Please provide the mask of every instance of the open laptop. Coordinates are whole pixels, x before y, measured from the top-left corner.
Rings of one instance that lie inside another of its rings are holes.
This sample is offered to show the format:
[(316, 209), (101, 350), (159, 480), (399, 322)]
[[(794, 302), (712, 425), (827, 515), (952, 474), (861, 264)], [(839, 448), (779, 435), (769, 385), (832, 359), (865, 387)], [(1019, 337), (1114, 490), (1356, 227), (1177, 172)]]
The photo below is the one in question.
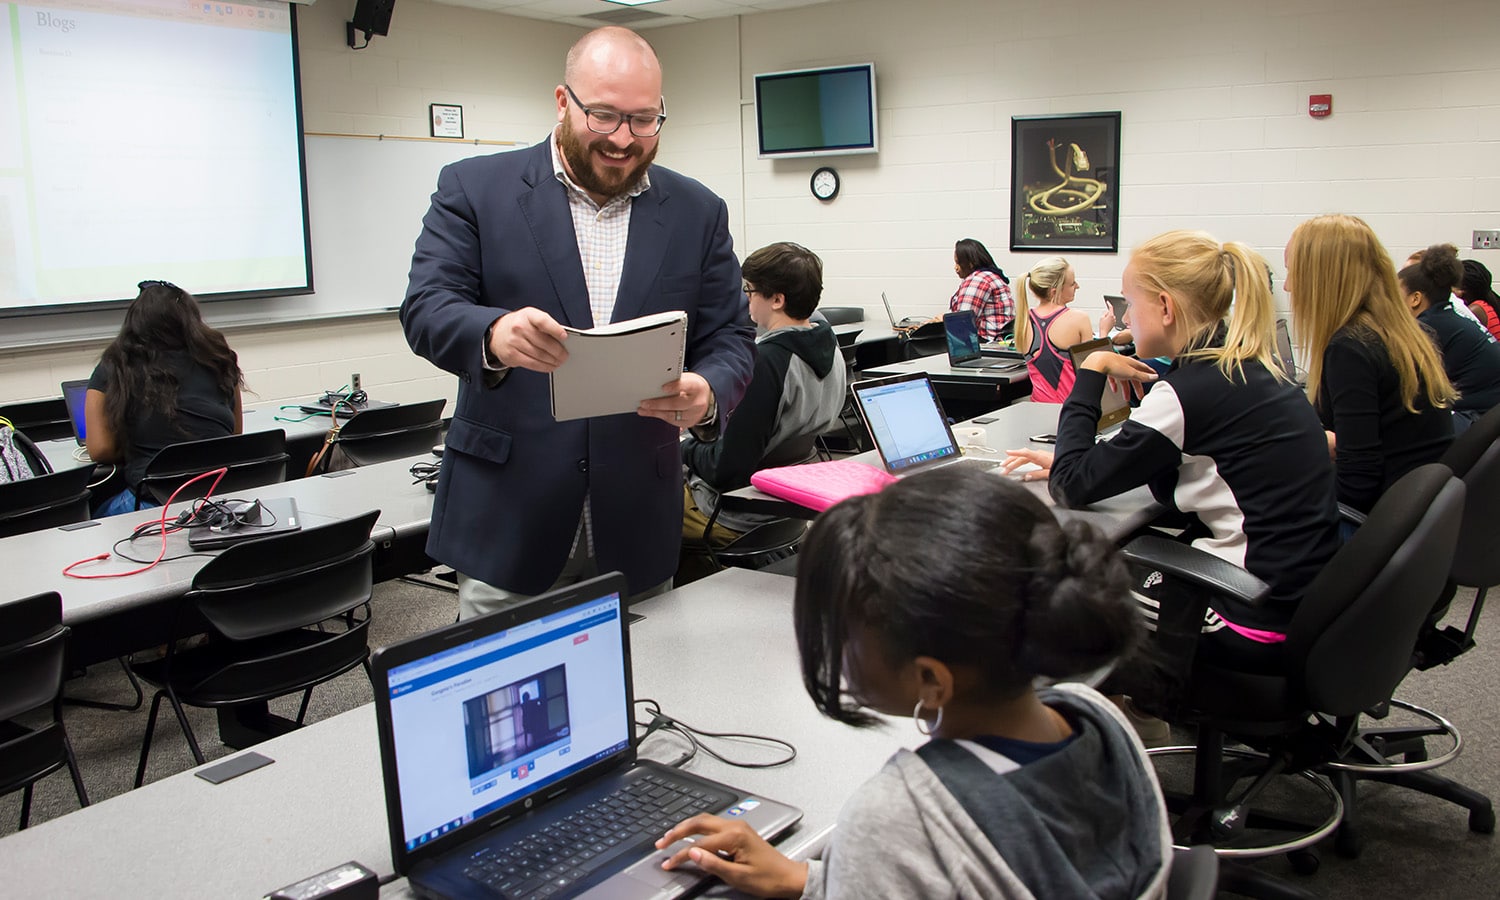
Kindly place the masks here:
[[(672, 825), (701, 811), (741, 818), (769, 840), (778, 837), (802, 819), (800, 810), (637, 757), (629, 640), (625, 619), (625, 579), (617, 572), (548, 593), (515, 608), (464, 621), (376, 650), (371, 665), (393, 863), (419, 896), (431, 898), (510, 897), (667, 898), (692, 890), (708, 877), (697, 871), (662, 871), (659, 863), (679, 847), (656, 851), (653, 842)], [(601, 823), (583, 821), (602, 812)]]
[(1025, 361), (1021, 355), (1013, 352), (1008, 356), (990, 355), (983, 350), (979, 335), (977, 317), (973, 310), (963, 310), (944, 314), (943, 319), (949, 363), (952, 368), (966, 368), (1012, 370), (1025, 366)]
[[(1130, 409), (1129, 397), (1124, 391), (1115, 389), (1107, 379), (1101, 400), (1101, 414), (1095, 433), (1101, 434), (1125, 421), (1129, 417)], [(1088, 356), (1096, 352), (1115, 352), (1108, 337), (1094, 339), (1070, 347), (1069, 351), (1075, 371), (1079, 369)]]
[(1285, 319), (1277, 318), (1275, 327), (1276, 353), (1284, 374), (1293, 384), (1302, 384), (1298, 377), (1294, 358), (1288, 323)]
[(897, 478), (955, 463), (993, 468), (1000, 464), (1000, 459), (964, 457), (944, 414), (931, 381), (925, 373), (913, 373), (858, 382), (852, 386), (857, 408), (873, 439), (886, 470)]
[(302, 526), (295, 501), (289, 497), (259, 501), (226, 501), (234, 510), (234, 518), (204, 527), (193, 528), (188, 541), (192, 550), (208, 550), (221, 549), (237, 543), (300, 530)]
[(61, 385), (63, 396), (78, 446), (84, 446), (86, 442), (86, 424), (85, 409), (86, 395), (89, 382), (85, 380), (64, 381)]
[(898, 331), (907, 330), (918, 326), (928, 320), (923, 318), (914, 316), (906, 317), (898, 321), (895, 316), (886, 294), (882, 290), (881, 297), (892, 328)]

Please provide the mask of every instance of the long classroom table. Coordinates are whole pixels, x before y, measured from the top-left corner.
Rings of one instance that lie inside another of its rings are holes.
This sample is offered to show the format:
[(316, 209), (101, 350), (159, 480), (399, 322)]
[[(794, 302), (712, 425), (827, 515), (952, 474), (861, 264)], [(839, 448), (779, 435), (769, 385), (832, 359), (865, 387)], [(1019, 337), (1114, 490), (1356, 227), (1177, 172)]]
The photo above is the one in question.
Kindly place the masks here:
[(928, 375), (947, 413), (957, 419), (972, 418), (994, 409), (1007, 406), (1029, 396), (1031, 392), (1029, 371), (1023, 360), (1007, 361), (1021, 363), (1003, 369), (954, 367), (949, 364), (947, 354), (943, 353), (864, 369), (860, 373), (860, 378), (876, 378), (917, 373)]
[[(352, 859), (385, 876), (392, 872), (373, 708), (367, 705), (256, 746), (275, 763), (216, 786), (185, 772), (0, 839), (0, 870), (17, 894), (72, 896), (255, 897)], [(635, 697), (657, 699), (665, 713), (705, 730), (753, 732), (790, 740), (799, 751), (794, 763), (771, 769), (734, 769), (701, 753), (687, 765), (688, 770), (801, 807), (806, 817), (782, 847), (791, 850), (825, 836), (846, 798), (899, 748), (916, 746), (922, 739), (908, 721), (894, 721), (878, 729), (854, 730), (819, 715), (802, 686), (791, 616), (793, 579), (734, 568), (631, 607), (645, 617), (630, 628)], [(682, 747), (673, 737), (653, 736), (642, 745), (642, 755), (670, 761)], [(404, 880), (384, 887), (383, 898), (413, 897)]]
[[(0, 539), (0, 558), (9, 561), (5, 597), (15, 599), (55, 590), (63, 597), (63, 621), (73, 629), (69, 652), (75, 664), (86, 665), (160, 643), (169, 630), (172, 600), (187, 592), (195, 575), (208, 562), (208, 554), (173, 558), (191, 552), (184, 532), (167, 536), (167, 560), (145, 572), (118, 578), (84, 579), (65, 577), (61, 571), (72, 562), (109, 551), (115, 543), (128, 537), (138, 524), (160, 519), (160, 508)], [(432, 494), (421, 484), (413, 484), (407, 470), (413, 461), (434, 459), (430, 456), (419, 456), (235, 493), (247, 498), (295, 498), (305, 526), (323, 524), (374, 509), (382, 510), (371, 535), (377, 546), (376, 561), (377, 577), (388, 577), (427, 567), (421, 550), (430, 521)], [(161, 538), (135, 540), (128, 550), (136, 558), (154, 559)], [(81, 567), (80, 572), (124, 572), (137, 564), (114, 559)], [(172, 507), (173, 514), (191, 505), (183, 502)]]
[[(1055, 432), (1060, 405), (1021, 402), (986, 414), (995, 420), (981, 426), (970, 420), (953, 425), (955, 436), (963, 443), (962, 433), (974, 428), (984, 428), (987, 451), (966, 449), (966, 454), (1002, 458), (1005, 450), (1024, 448), (1051, 449), (1051, 444), (1032, 442), (1029, 437)], [(1059, 516), (1087, 520), (1115, 539), (1122, 538), (1149, 524), (1161, 514), (1162, 508), (1144, 486), (1080, 509), (1057, 509), (1044, 482), (1024, 482), (1025, 486), (1046, 503), (1055, 508)], [(750, 511), (792, 517), (813, 518), (817, 513), (793, 502), (772, 497), (752, 486), (729, 492)], [(876, 467), (883, 466), (875, 450), (850, 457), (855, 461)]]

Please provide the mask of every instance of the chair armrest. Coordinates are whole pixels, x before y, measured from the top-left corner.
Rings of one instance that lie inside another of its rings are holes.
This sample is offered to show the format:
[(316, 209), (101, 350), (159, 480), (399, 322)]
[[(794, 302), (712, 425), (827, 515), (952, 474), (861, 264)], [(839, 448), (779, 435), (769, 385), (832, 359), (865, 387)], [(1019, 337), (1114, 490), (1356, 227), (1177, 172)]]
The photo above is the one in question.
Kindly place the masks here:
[(1268, 585), (1245, 570), (1190, 545), (1158, 537), (1146, 535), (1133, 539), (1123, 549), (1124, 557), (1131, 562), (1152, 568), (1221, 596), (1232, 597), (1245, 604), (1255, 606), (1262, 604), (1270, 589)]
[(1362, 525), (1366, 519), (1366, 514), (1342, 502), (1337, 504), (1340, 520), (1358, 526)]

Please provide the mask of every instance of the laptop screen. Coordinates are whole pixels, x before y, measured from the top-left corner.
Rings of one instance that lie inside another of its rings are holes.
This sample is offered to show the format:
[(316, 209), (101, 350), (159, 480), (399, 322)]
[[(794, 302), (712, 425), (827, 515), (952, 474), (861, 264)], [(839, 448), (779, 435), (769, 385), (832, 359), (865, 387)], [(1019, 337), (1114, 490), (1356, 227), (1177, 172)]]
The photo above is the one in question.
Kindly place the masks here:
[(894, 475), (932, 461), (958, 457), (960, 452), (936, 396), (932, 383), (925, 374), (911, 374), (856, 383), (852, 388), (859, 408), (887, 470)]
[(631, 732), (620, 592), (610, 591), (601, 596), (583, 596), (570, 606), (525, 622), (500, 613), (487, 618), (496, 622), (496, 632), (390, 668), (385, 675), (404, 843), (408, 852), (628, 748)]
[(85, 402), (88, 385), (88, 380), (64, 381), (61, 386), (75, 436), (79, 445), (83, 445), (86, 441), (86, 431)]
[(956, 365), (962, 362), (967, 362), (981, 357), (981, 344), (978, 328), (977, 318), (973, 310), (963, 310), (944, 314), (943, 320), (947, 341), (947, 349), (950, 365)]
[(1293, 355), (1292, 343), (1290, 337), (1288, 324), (1285, 319), (1276, 319), (1276, 352), (1281, 364), (1284, 374), (1292, 381), (1296, 381), (1296, 368)]

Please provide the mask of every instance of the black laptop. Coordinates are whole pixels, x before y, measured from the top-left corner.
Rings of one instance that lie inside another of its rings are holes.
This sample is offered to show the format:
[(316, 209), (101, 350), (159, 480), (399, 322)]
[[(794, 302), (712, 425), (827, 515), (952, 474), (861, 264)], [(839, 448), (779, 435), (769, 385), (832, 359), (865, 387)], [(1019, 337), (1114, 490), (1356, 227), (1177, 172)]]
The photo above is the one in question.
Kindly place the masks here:
[(302, 526), (295, 501), (289, 497), (263, 500), (223, 500), (223, 509), (205, 508), (201, 515), (208, 517), (212, 524), (194, 528), (189, 536), (189, 546), (195, 551), (220, 549), (242, 542), (300, 530)]
[(671, 825), (700, 812), (741, 818), (770, 840), (782, 835), (802, 818), (797, 809), (637, 757), (624, 577), (614, 573), (544, 594), (520, 606), (462, 622), (377, 650), (371, 662), (393, 864), (419, 896), (431, 898), (585, 897), (630, 900), (676, 897), (699, 886), (708, 877), (696, 871), (663, 871), (659, 863), (679, 847), (657, 852), (653, 844)]
[(86, 417), (85, 413), (86, 397), (89, 381), (85, 379), (61, 382), (61, 387), (75, 437), (78, 446), (84, 446), (86, 442)]
[(1025, 366), (1024, 358), (1012, 350), (1008, 356), (992, 355), (985, 352), (980, 340), (977, 318), (973, 310), (961, 310), (944, 314), (943, 318), (948, 358), (951, 367), (1002, 370), (1013, 370)]

